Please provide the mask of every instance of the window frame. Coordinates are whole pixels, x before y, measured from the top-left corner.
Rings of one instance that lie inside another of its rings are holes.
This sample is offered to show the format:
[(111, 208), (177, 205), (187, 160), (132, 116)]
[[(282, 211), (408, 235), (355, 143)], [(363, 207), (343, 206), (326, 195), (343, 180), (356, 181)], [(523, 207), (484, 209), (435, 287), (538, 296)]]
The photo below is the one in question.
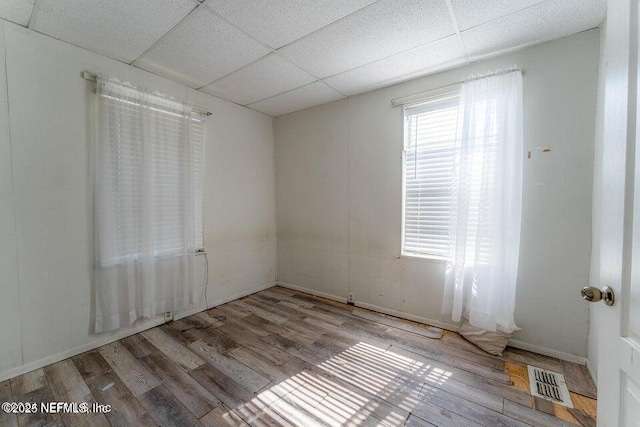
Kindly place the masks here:
[(410, 252), (405, 250), (406, 206), (406, 153), (405, 149), (406, 145), (405, 112), (408, 109), (430, 104), (444, 103), (451, 98), (457, 98), (459, 104), (462, 83), (458, 83), (438, 89), (406, 97), (392, 101), (396, 105), (401, 105), (402, 123), (401, 166), (401, 190), (402, 194), (401, 201), (401, 228), (400, 251), (400, 258), (431, 262), (435, 262), (440, 264), (446, 262), (446, 255), (431, 253), (422, 253)]
[[(188, 117), (184, 116), (180, 110), (180, 106), (178, 102), (166, 100), (160, 97), (152, 97), (155, 102), (151, 102), (148, 108), (158, 113), (170, 116), (175, 116), (184, 117), (192, 122), (192, 125), (201, 126), (200, 156), (201, 160), (201, 168), (199, 180), (194, 176), (194, 185), (198, 185), (200, 193), (200, 213), (194, 212), (195, 216), (194, 220), (196, 229), (198, 226), (200, 230), (195, 232), (193, 254), (196, 255), (206, 253), (204, 233), (204, 187), (205, 165), (205, 147), (206, 143), (205, 124), (206, 116), (196, 111), (192, 111)], [(130, 253), (130, 254), (99, 259), (101, 268), (116, 268), (124, 264), (132, 262), (136, 263), (143, 262), (140, 258), (140, 253)], [(154, 260), (164, 260), (176, 258), (183, 256), (183, 252), (177, 249), (154, 249)], [(133, 104), (133, 102), (126, 99), (115, 96), (111, 96), (96, 94), (96, 96), (103, 96), (110, 99), (115, 102), (119, 102)], [(137, 96), (135, 89), (131, 94), (127, 93), (128, 96)], [(197, 241), (196, 236), (201, 236), (201, 241)], [(97, 124), (96, 128), (101, 125)]]

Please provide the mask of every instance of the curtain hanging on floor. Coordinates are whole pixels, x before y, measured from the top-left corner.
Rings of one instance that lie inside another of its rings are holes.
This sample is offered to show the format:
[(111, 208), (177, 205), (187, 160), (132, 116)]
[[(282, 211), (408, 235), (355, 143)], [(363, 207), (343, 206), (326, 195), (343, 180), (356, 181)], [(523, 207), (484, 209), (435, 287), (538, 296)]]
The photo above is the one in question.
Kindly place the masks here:
[(468, 78), (462, 85), (458, 117), (458, 127), (455, 146), (454, 175), (451, 205), (443, 314), (451, 314), (454, 321), (460, 321), (463, 316), (474, 326), (487, 330), (511, 333), (519, 329), (514, 322), (515, 297), (519, 255), (522, 189), (523, 147), (522, 108), (522, 73), (516, 68), (487, 75)]
[(96, 230), (95, 291), (96, 311), (95, 332), (101, 332), (130, 326), (141, 317), (151, 318), (168, 311), (174, 312), (187, 308), (193, 301), (193, 269), (195, 230), (194, 145), (192, 139), (192, 115), (191, 108), (165, 96), (108, 78), (97, 77), (97, 133), (95, 155), (95, 204)]

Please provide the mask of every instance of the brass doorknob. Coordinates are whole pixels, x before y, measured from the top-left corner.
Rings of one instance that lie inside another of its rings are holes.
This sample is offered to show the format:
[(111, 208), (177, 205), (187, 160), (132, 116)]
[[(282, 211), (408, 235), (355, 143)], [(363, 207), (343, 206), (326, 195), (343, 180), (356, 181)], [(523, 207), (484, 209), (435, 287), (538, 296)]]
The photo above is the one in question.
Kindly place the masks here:
[(592, 286), (582, 288), (581, 293), (582, 298), (587, 301), (592, 302), (597, 302), (603, 300), (607, 306), (611, 306), (614, 304), (615, 300), (613, 289), (608, 286), (604, 286), (601, 290)]

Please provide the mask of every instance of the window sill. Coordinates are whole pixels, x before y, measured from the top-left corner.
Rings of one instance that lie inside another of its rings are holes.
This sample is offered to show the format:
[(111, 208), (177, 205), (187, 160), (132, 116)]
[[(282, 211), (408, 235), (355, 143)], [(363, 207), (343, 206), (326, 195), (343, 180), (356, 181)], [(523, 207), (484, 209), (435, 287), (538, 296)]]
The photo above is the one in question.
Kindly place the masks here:
[(414, 261), (418, 261), (434, 263), (445, 263), (447, 262), (446, 258), (441, 256), (435, 255), (420, 255), (414, 254), (402, 253), (399, 258), (401, 259), (405, 259)]

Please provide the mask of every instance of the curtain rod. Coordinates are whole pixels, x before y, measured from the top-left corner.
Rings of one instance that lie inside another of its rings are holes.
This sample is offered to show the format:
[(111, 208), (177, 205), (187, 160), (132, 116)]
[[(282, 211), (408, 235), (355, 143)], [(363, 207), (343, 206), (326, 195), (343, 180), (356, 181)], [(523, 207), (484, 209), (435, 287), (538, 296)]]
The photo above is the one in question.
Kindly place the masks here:
[[(96, 75), (85, 71), (81, 73), (81, 76), (86, 80), (92, 81), (96, 81), (97, 80), (97, 76)], [(195, 113), (206, 116), (210, 116), (213, 114), (212, 113), (206, 110), (201, 108), (193, 107), (192, 109)]]
[(510, 68), (478, 75), (461, 80), (451, 84), (431, 89), (427, 91), (416, 94), (398, 98), (392, 99), (391, 103), (393, 107), (402, 106), (410, 103), (414, 103), (429, 100), (429, 99), (448, 92), (448, 90), (459, 86), (468, 81), (474, 81), (480, 79), (513, 72), (518, 71), (522, 73), (521, 69), (517, 67), (512, 67)]

